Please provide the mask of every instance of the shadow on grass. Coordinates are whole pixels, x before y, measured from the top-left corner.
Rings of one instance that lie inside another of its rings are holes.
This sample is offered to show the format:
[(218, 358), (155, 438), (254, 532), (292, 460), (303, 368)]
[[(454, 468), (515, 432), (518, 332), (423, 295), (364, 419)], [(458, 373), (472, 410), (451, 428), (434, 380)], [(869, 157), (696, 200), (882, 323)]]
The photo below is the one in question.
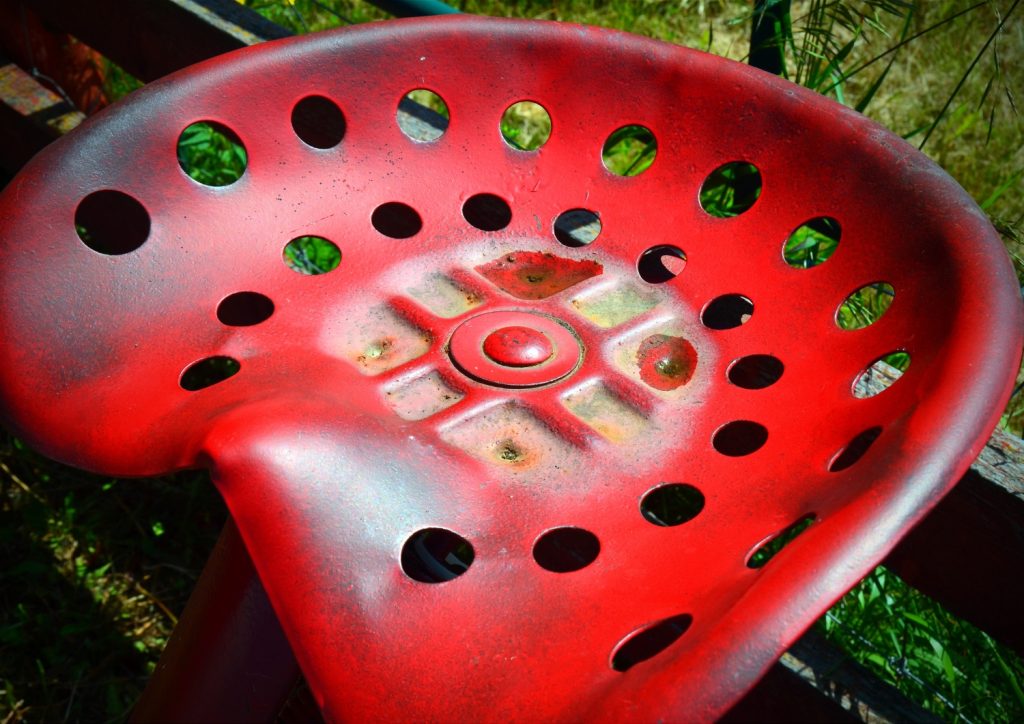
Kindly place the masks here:
[(190, 472), (150, 480), (124, 481), (88, 474), (42, 458), (5, 433), (0, 431), (0, 651), (0, 710), (13, 714), (9, 721), (106, 721), (123, 719), (141, 692), (226, 517), (223, 504), (204, 473)]
[(147, 658), (116, 625), (106, 606), (96, 601), (86, 588), (69, 583), (60, 572), (49, 549), (16, 532), (20, 526), (15, 514), (5, 512), (0, 520), (3, 558), (14, 563), (0, 575), (0, 606), (4, 621), (0, 634), (4, 654), (0, 672), (5, 691), (5, 706), (35, 721), (101, 720), (120, 717), (128, 710), (145, 679)]

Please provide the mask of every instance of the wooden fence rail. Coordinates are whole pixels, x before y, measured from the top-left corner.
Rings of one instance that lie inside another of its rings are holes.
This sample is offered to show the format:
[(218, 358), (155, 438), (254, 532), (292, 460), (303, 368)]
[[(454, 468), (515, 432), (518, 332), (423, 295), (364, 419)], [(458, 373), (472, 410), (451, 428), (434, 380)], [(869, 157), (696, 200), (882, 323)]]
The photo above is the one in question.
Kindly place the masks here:
[[(50, 66), (61, 61), (32, 50), (42, 32), (53, 34), (50, 45), (64, 47), (71, 36), (146, 82), (215, 55), (259, 42), (286, 37), (290, 33), (233, 0), (147, 0), (141, 3), (118, 0), (0, 0), (0, 165), (11, 175), (36, 152), (86, 118), (67, 101), (76, 89), (55, 88), (47, 79), (58, 71)], [(997, 430), (967, 474), (929, 516), (907, 536), (884, 562), (902, 579), (1024, 656), (1024, 626), (1020, 622), (1019, 603), (1024, 597), (1024, 442)], [(849, 660), (820, 637), (809, 632), (790, 650), (755, 690), (728, 715), (727, 720), (792, 721), (931, 721), (935, 718)], [(888, 384), (884, 372), (877, 384)]]

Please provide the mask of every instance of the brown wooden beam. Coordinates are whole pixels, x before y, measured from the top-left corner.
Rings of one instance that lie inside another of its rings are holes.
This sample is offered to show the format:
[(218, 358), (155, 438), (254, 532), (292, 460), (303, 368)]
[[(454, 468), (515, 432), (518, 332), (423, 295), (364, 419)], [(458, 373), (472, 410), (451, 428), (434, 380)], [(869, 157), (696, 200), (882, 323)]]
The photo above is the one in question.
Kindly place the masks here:
[(60, 88), (60, 94), (74, 104), (76, 108), (89, 115), (110, 103), (104, 85), (104, 59), (94, 50), (66, 33), (52, 31), (23, 0), (0, 0), (0, 53), (37, 78), (44, 77), (51, 90)]
[[(45, 23), (61, 33), (72, 35), (103, 54), (141, 80), (149, 81), (202, 60), (249, 45), (290, 36), (290, 31), (264, 18), (254, 11), (232, 0), (152, 0), (124, 3), (119, 0), (93, 0), (89, 4), (76, 0), (0, 0), (0, 19), (21, 14), (20, 3), (25, 2)], [(430, 138), (434, 129), (445, 129), (448, 121), (431, 109), (403, 98), (399, 104), (399, 119), (415, 138)]]
[[(0, 167), (12, 175), (49, 142), (78, 125), (85, 118), (56, 93), (38, 82), (25, 69), (51, 62), (56, 51), (66, 57), (69, 50), (90, 52), (93, 47), (137, 77), (147, 81), (222, 53), (270, 39), (286, 37), (291, 33), (233, 0), (90, 0), (0, 0), (0, 56), (6, 48), (9, 57), (0, 57)], [(64, 78), (58, 68), (43, 67), (43, 72), (74, 93), (79, 85)], [(68, 48), (72, 36), (82, 43), (81, 48)], [(104, 103), (87, 103), (93, 111)]]
[(925, 710), (894, 688), (854, 661), (838, 648), (812, 629), (803, 635), (757, 685), (723, 717), (722, 722), (863, 722), (870, 724), (909, 722), (924, 724), (939, 724), (940, 718)]
[(719, 720), (723, 724), (740, 724), (749, 722), (759, 724), (853, 724), (862, 721), (780, 663), (776, 663), (756, 685)]
[(1024, 625), (1021, 621), (1020, 603), (1024, 598), (1024, 442), (998, 430), (988, 442), (980, 457), (957, 485), (918, 526), (905, 537), (884, 563), (907, 583), (943, 605), (952, 613), (976, 626), (1024, 656)]
[(39, 150), (80, 123), (85, 116), (75, 109), (59, 95), (45, 87), (19, 67), (0, 55), (0, 165), (11, 173), (15, 172)]
[(782, 657), (780, 664), (858, 720), (871, 724), (887, 722), (914, 722), (918, 724), (939, 724), (942, 720), (907, 697), (890, 684), (882, 680), (813, 629), (804, 634)]
[[(967, 621), (1024, 655), (1024, 627), (1020, 622), (1020, 601), (1024, 599), (1024, 488), (1024, 441), (997, 429), (966, 474), (933, 511), (906, 536), (883, 563), (910, 585), (945, 606), (950, 612)], [(879, 391), (897, 379), (900, 373), (887, 366), (873, 376), (867, 385)]]
[(140, 80), (149, 81), (213, 56), (270, 39), (288, 37), (292, 33), (233, 0), (111, 0), (18, 0), (26, 2), (49, 26), (74, 36), (105, 55)]

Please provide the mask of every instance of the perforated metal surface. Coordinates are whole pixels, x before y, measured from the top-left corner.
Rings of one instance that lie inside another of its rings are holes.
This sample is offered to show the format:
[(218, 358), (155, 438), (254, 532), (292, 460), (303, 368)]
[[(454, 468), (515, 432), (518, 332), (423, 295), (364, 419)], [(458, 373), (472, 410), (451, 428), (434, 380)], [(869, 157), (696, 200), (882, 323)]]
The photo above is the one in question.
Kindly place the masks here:
[[(154, 83), (46, 151), (3, 193), (0, 391), (7, 424), (54, 457), (109, 474), (145, 475), (195, 465), (211, 467), (314, 693), (330, 719), (709, 719), (724, 711), (825, 608), (877, 562), (965, 469), (999, 416), (1020, 354), (1021, 309), (1006, 255), (983, 214), (943, 172), (893, 135), (834, 103), (738, 64), (628, 35), (565, 25), (459, 17), (378, 24), (241, 51)], [(235, 134), (248, 153), (245, 174), (224, 187), (204, 186), (183, 173), (174, 150), (184, 129), (198, 121), (218, 122)], [(429, 142), (405, 135), (395, 116), (401, 98), (413, 88), (429, 88), (445, 99), (451, 122)], [(617, 128), (647, 128), (658, 148), (652, 165), (633, 177), (608, 171), (601, 150)], [(517, 150), (503, 139), (498, 122), (511, 103), (537, 102), (551, 114), (551, 137), (536, 151)], [(876, 360), (897, 351), (912, 364), (891, 390), (860, 400), (855, 382)], [(332, 241), (342, 257), (320, 259), (284, 251), (290, 240), (311, 235)], [(811, 525), (773, 558), (761, 547), (803, 520)], [(857, 330), (856, 304), (892, 300), (879, 319)], [(725, 207), (715, 206), (715, 170), (736, 163)], [(513, 336), (536, 347), (513, 351)]]

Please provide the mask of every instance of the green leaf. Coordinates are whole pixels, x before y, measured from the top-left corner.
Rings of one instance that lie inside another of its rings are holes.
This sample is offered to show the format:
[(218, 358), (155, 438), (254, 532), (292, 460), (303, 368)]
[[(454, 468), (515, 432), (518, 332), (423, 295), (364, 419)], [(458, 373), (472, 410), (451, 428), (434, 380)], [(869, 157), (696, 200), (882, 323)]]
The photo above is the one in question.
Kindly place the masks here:
[(941, 655), (941, 661), (944, 673), (951, 690), (955, 690), (957, 686), (957, 679), (956, 672), (948, 652), (943, 649)]
[(1007, 679), (1018, 703), (1023, 710), (1024, 708), (1024, 691), (1021, 687), (1020, 681), (1001, 655), (997, 646), (989, 636), (983, 634), (984, 639), (993, 655), (998, 666)]
[(1020, 180), (1024, 177), (1024, 166), (1013, 173), (998, 185), (980, 205), (983, 210), (987, 210), (998, 201), (1001, 196), (1009, 189), (1015, 187)]
[(855, 107), (856, 111), (863, 113), (870, 103), (886, 78), (893, 64), (890, 62), (878, 77), (872, 83), (868, 88), (865, 93), (857, 103)]
[(921, 616), (917, 614), (907, 611), (903, 611), (903, 618), (907, 620), (911, 621), (927, 629), (931, 626), (929, 622)]

